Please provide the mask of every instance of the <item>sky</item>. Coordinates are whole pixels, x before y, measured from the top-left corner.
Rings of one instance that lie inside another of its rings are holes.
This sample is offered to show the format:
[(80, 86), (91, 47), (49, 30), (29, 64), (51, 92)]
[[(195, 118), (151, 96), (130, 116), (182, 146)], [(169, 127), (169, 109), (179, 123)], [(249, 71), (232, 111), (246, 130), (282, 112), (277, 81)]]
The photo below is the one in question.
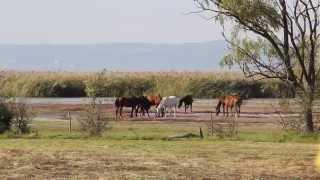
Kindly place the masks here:
[(193, 0), (109, 0), (0, 0), (0, 44), (47, 44), (74, 43), (78, 44), (99, 43), (134, 42), (155, 43), (171, 43), (202, 42), (222, 39), (221, 33), (221, 27), (213, 22), (208, 21), (196, 14), (188, 14), (197, 10)]

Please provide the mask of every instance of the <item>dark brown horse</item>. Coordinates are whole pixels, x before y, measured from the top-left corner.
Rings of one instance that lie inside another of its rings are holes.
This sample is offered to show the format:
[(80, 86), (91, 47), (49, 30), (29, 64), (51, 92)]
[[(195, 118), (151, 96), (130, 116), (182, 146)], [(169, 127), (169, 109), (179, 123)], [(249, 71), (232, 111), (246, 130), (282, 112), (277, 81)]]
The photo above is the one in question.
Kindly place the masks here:
[(146, 111), (147, 114), (149, 118), (150, 117), (149, 114), (149, 110), (151, 106), (151, 105), (147, 97), (145, 96), (142, 96), (138, 97), (138, 105), (136, 109), (136, 117), (140, 108), (140, 114), (142, 111), (142, 115), (144, 116)]
[(236, 114), (239, 118), (240, 114), (240, 107), (242, 103), (242, 98), (240, 96), (236, 95), (229, 95), (227, 96), (223, 96), (219, 97), (218, 102), (216, 109), (216, 115), (218, 116), (220, 112), (220, 108), (222, 105), (223, 109), (223, 114), (225, 117), (225, 109), (227, 113), (227, 117), (229, 115), (228, 110), (230, 106), (231, 113), (232, 112), (234, 107), (235, 109)]
[(149, 99), (150, 105), (151, 106), (155, 106), (157, 108), (160, 103), (162, 99), (162, 96), (161, 98), (160, 94), (156, 95), (153, 95), (147, 96), (148, 101)]
[(184, 103), (185, 113), (186, 113), (188, 108), (190, 107), (190, 110), (192, 114), (192, 109), (193, 99), (192, 95), (187, 95), (183, 97), (179, 100), (179, 103), (178, 108), (180, 108)]
[(116, 119), (118, 116), (118, 111), (120, 115), (120, 117), (122, 117), (122, 113), (123, 107), (130, 107), (132, 108), (131, 112), (130, 117), (133, 117), (133, 113), (136, 108), (137, 107), (139, 103), (139, 99), (137, 97), (131, 96), (133, 97), (118, 97), (115, 102), (116, 112)]

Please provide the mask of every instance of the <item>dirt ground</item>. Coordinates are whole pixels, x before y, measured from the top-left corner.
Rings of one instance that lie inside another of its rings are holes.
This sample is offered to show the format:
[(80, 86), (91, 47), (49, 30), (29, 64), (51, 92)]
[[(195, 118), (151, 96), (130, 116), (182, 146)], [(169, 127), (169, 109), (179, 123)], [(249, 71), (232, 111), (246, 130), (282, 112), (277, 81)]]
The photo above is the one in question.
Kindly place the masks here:
[[(284, 109), (279, 106), (279, 99), (253, 99), (251, 100), (246, 100), (241, 107), (241, 114), (239, 118), (237, 118), (237, 122), (242, 123), (255, 123), (262, 124), (277, 123), (281, 118), (290, 117), (298, 117), (299, 107), (294, 100), (290, 100), (290, 109)], [(193, 105), (193, 113), (189, 112), (185, 113), (183, 108), (177, 110), (176, 118), (169, 114), (166, 118), (159, 118), (155, 117), (155, 108), (151, 107), (150, 117), (145, 116), (145, 117), (138, 115), (138, 117), (130, 118), (130, 108), (124, 108), (124, 113), (123, 118), (117, 120), (148, 121), (170, 121), (172, 120), (178, 122), (203, 122), (210, 121), (212, 117), (215, 121), (223, 121), (224, 119), (222, 113), (216, 117), (215, 110), (217, 99), (196, 99)], [(69, 111), (74, 118), (79, 117), (84, 107), (84, 104), (75, 103), (71, 104), (55, 103), (54, 104), (36, 103), (32, 104), (32, 105), (39, 119), (66, 119)], [(115, 109), (112, 101), (108, 101), (103, 104), (103, 111), (113, 118), (115, 118)], [(315, 113), (314, 115), (316, 123), (320, 120), (320, 109), (317, 102), (315, 106)]]

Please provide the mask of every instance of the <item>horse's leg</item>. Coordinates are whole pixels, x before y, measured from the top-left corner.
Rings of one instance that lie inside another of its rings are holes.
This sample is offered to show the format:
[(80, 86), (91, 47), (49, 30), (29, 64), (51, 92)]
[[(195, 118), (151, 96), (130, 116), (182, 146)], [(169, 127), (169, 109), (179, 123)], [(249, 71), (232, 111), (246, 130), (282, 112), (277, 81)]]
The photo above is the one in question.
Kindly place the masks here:
[(228, 114), (229, 110), (229, 106), (227, 105), (226, 104), (226, 108), (227, 118), (229, 114), (229, 112)]
[(185, 114), (187, 111), (187, 105), (185, 105)]
[(120, 118), (122, 118), (122, 114), (123, 106), (121, 106), (120, 109)]
[(191, 114), (192, 112), (192, 105), (191, 103), (190, 108)]
[(236, 112), (235, 113), (235, 116), (239, 117), (238, 110), (238, 106), (236, 104), (235, 109)]
[(231, 116), (235, 116), (233, 115), (235, 114), (233, 109), (233, 105), (232, 104), (230, 108)]
[(139, 113), (139, 109), (140, 111), (139, 115), (140, 117), (144, 116), (144, 109), (141, 105), (141, 107), (137, 107)]
[[(226, 105), (224, 103), (222, 107), (223, 107), (223, 116), (225, 116), (225, 111)], [(220, 108), (219, 111), (220, 113)]]
[[(220, 108), (218, 104), (216, 107), (216, 116), (218, 116), (220, 112)], [(224, 109), (224, 104), (223, 107)]]
[[(173, 106), (170, 107), (170, 111), (171, 113), (170, 113), (170, 116), (172, 116), (172, 114), (173, 114), (173, 116), (176, 116), (174, 115), (174, 109)], [(173, 112), (173, 113), (172, 112)]]
[(116, 107), (116, 121), (118, 116), (118, 111), (119, 107)]
[(135, 109), (135, 116), (137, 117), (139, 109), (139, 105), (138, 108)]
[(142, 116), (145, 116), (145, 112), (148, 111), (146, 108), (143, 107), (141, 108), (142, 112)]
[(177, 108), (175, 104), (174, 111), (174, 118), (176, 118), (176, 112)]
[(148, 117), (149, 118), (150, 118), (149, 114), (149, 110), (147, 108), (146, 110)]
[(133, 118), (133, 112), (135, 108), (134, 107), (133, 105), (132, 108), (131, 112), (130, 117)]
[(158, 110), (158, 109), (159, 108), (155, 107), (156, 108), (155, 113), (155, 117), (157, 117), (159, 113)]

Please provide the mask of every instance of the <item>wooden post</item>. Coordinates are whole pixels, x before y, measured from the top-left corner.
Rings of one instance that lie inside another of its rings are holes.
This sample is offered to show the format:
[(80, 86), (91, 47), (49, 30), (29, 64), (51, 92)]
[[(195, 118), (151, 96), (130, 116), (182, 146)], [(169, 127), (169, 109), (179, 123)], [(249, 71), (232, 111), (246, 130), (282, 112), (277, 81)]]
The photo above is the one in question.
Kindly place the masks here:
[(69, 126), (69, 133), (71, 133), (72, 127), (72, 123), (71, 120), (72, 122), (71, 114), (72, 113), (68, 112)]
[(214, 134), (214, 130), (212, 129), (214, 128), (213, 125), (214, 127), (213, 120), (213, 112), (211, 112), (211, 136), (215, 135)]
[(201, 126), (200, 128), (200, 138), (203, 139), (204, 138)]

